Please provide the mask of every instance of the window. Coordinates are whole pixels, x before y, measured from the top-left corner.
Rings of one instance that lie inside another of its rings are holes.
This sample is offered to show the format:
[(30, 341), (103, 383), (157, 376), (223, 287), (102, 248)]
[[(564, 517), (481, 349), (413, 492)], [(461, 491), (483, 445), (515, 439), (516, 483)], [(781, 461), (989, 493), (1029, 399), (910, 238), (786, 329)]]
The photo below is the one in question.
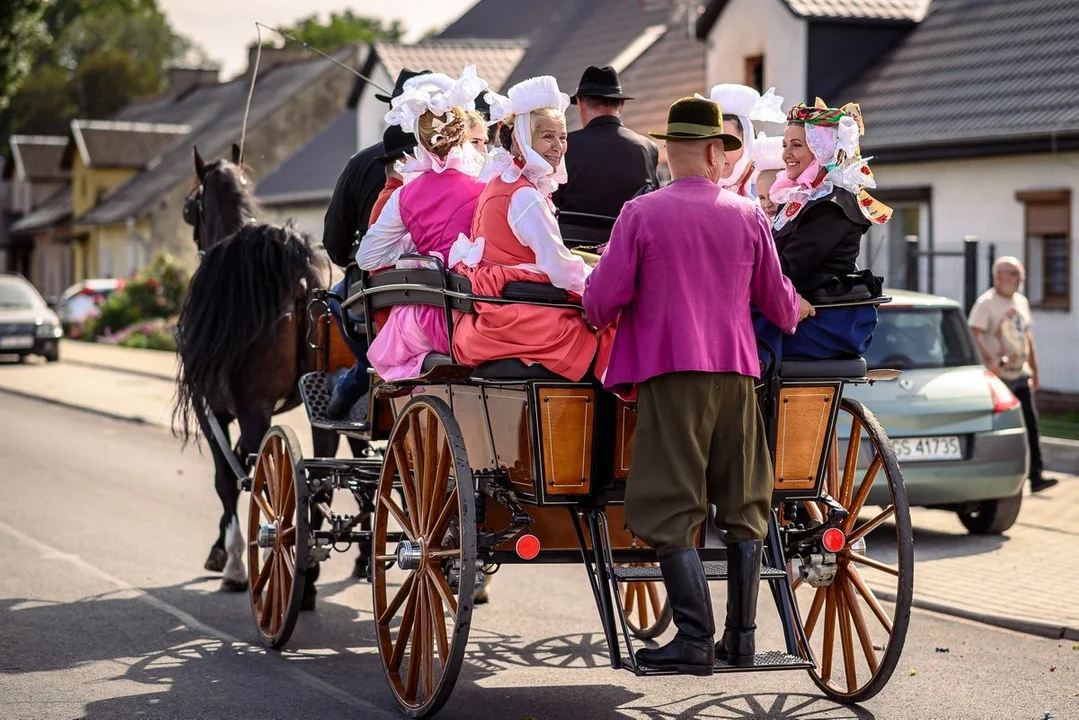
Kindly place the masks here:
[(1033, 305), (1041, 308), (1070, 310), (1071, 268), (1071, 191), (1067, 189), (1057, 190), (1021, 192), (1016, 193), (1017, 200), (1024, 203), (1026, 250), (1026, 294)]
[(874, 332), (873, 340), (865, 356), (869, 369), (888, 368), (905, 370), (929, 368), (956, 367), (979, 364), (973, 338), (963, 313), (957, 308), (921, 308), (884, 305), (880, 309), (878, 324)]
[(759, 92), (764, 92), (764, 79), (763, 75), (764, 67), (764, 55), (758, 55), (745, 58), (745, 75), (744, 84), (755, 89)]

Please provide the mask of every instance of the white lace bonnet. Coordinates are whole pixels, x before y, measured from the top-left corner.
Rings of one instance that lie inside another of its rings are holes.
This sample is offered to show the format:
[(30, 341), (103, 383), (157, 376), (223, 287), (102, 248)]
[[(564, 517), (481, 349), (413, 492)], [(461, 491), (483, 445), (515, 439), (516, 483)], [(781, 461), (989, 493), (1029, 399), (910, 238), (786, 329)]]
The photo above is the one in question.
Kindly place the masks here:
[[(556, 79), (551, 76), (538, 76), (523, 81), (509, 88), (506, 96), (490, 91), (484, 96), (490, 107), (490, 125), (514, 118), (513, 133), (525, 156), (525, 166), (522, 171), (533, 183), (556, 186), (566, 181), (566, 174), (564, 158), (556, 169), (531, 148), (531, 123), (528, 117), (532, 111), (548, 108), (564, 112), (570, 104), (570, 96), (560, 91)], [(507, 182), (516, 181), (507, 176), (513, 174), (512, 156), (504, 148), (495, 150), (480, 179), (502, 175)], [(548, 183), (539, 183), (539, 179), (547, 179)]]
[[(399, 126), (403, 131), (416, 133), (418, 120), (424, 113), (429, 111), (436, 116), (442, 116), (442, 124), (456, 119), (452, 116), (452, 108), (457, 107), (467, 110), (475, 110), (475, 98), (488, 88), (487, 82), (477, 75), (475, 65), (468, 65), (457, 80), (444, 74), (430, 73), (416, 76), (404, 82), (402, 94), (391, 101), (391, 109), (385, 116), (386, 123)], [(431, 141), (437, 142), (437, 134)], [(436, 130), (441, 126), (436, 122)]]
[(738, 118), (742, 133), (744, 152), (729, 176), (719, 181), (725, 186), (733, 185), (740, 180), (749, 164), (754, 158), (754, 132), (753, 122), (763, 122), (784, 123), (787, 115), (780, 110), (784, 98), (775, 94), (775, 88), (769, 88), (763, 95), (752, 87), (736, 84), (718, 84), (711, 89), (709, 98), (720, 105), (724, 114), (734, 115)]

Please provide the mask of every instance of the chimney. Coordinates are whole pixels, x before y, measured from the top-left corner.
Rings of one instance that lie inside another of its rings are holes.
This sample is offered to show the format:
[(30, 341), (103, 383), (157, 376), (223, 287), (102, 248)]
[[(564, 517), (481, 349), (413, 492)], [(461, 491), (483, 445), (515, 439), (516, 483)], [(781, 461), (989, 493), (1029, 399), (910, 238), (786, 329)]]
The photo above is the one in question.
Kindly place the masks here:
[(219, 70), (215, 68), (207, 68), (172, 66), (167, 71), (168, 93), (174, 97), (178, 97), (197, 87), (217, 85), (218, 81)]
[[(282, 47), (262, 47), (258, 70), (259, 76), (278, 66), (311, 59), (311, 54), (303, 47), (287, 45)], [(258, 51), (257, 45), (252, 44), (249, 48), (247, 69), (245, 75), (249, 78), (254, 68)]]

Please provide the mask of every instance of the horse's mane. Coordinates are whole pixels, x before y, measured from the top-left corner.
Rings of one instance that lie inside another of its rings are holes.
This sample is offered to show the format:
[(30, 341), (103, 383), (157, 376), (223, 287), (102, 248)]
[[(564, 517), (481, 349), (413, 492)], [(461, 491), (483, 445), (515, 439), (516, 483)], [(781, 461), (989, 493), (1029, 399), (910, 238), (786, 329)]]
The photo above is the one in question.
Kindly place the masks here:
[(321, 263), (308, 238), (289, 224), (282, 226), (247, 223), (237, 232), (209, 249), (192, 277), (178, 321), (177, 338), (179, 365), (176, 400), (173, 415), (173, 429), (186, 443), (191, 435), (198, 435), (198, 404), (202, 398), (219, 404), (233, 398), (233, 389), (243, 382), (258, 382), (258, 378), (240, 377), (254, 344), (273, 330), (283, 314), (296, 308), (299, 293), (321, 287)]
[(256, 219), (262, 214), (261, 208), (252, 194), (252, 188), (244, 178), (242, 170), (239, 166), (225, 159), (221, 159), (207, 165), (205, 173), (202, 179), (204, 226), (208, 232), (206, 247), (211, 247), (216, 243), (238, 231), (246, 223)]

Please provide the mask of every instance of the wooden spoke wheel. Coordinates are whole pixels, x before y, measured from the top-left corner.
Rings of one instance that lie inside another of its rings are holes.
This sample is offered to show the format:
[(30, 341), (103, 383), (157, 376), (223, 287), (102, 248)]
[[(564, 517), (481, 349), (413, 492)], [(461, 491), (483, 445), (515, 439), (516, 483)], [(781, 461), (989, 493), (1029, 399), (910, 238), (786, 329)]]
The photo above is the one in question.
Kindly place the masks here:
[[(664, 585), (661, 581), (651, 582), (638, 582), (619, 583), (619, 596), (631, 631), (638, 639), (652, 639), (662, 634), (669, 626), (672, 621), (673, 613), (667, 597)], [(618, 567), (658, 567), (658, 563), (622, 563)]]
[[(913, 543), (909, 507), (902, 476), (891, 445), (878, 421), (859, 401), (843, 398), (840, 412), (851, 420), (851, 430), (846, 452), (842, 455), (834, 432), (826, 470), (826, 492), (851, 513), (842, 526), (846, 545), (838, 552), (835, 578), (828, 586), (815, 588), (797, 578), (793, 583), (805, 629), (818, 666), (809, 673), (817, 685), (832, 699), (843, 702), (862, 702), (874, 696), (885, 686), (899, 661), (908, 627), (913, 587)], [(828, 511), (822, 503), (810, 502), (802, 505), (813, 523), (820, 523)], [(884, 498), (875, 498), (874, 502), (889, 502), (881, 508), (866, 508), (866, 501), (874, 484), (888, 488)]]
[(309, 499), (301, 448), (294, 432), (288, 427), (275, 426), (264, 436), (255, 465), (249, 508), (248, 539), (249, 590), (256, 626), (262, 643), (271, 648), (279, 648), (287, 642), (294, 628), (303, 596), (308, 558), (309, 524)]
[[(403, 713), (416, 719), (433, 715), (444, 705), (456, 683), (466, 648), (474, 600), (476, 564), (475, 513), (473, 479), (460, 429), (448, 405), (442, 399), (419, 395), (404, 407), (391, 432), (375, 500), (373, 601), (378, 647), (389, 684)], [(389, 542), (388, 534), (396, 531), (404, 535), (398, 543)], [(395, 499), (394, 487), (399, 487), (404, 498), (404, 508)]]

